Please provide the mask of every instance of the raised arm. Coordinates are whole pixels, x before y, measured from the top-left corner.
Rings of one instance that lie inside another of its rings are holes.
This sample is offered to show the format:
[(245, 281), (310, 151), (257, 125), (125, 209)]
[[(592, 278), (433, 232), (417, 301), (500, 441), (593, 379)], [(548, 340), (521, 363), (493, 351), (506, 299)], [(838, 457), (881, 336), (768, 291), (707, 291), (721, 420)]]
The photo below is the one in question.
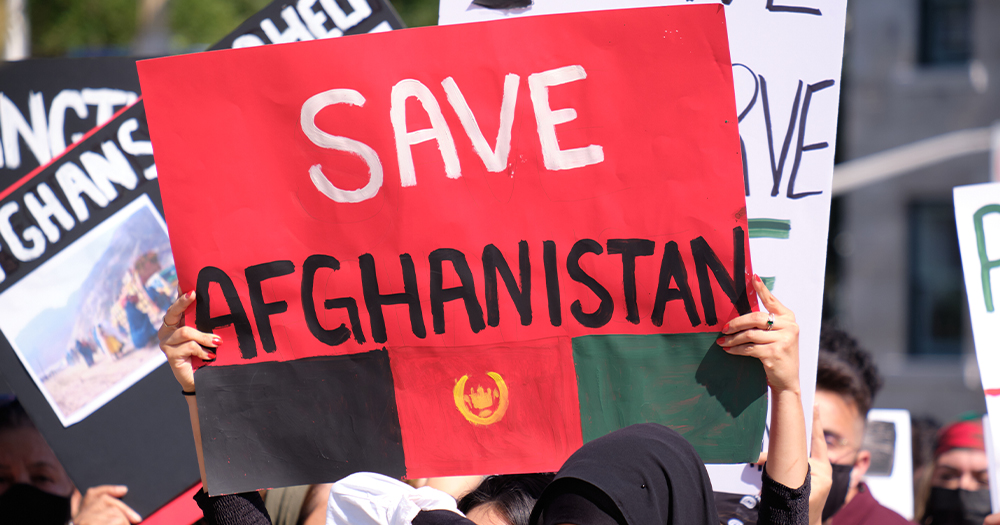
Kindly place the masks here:
[(180, 296), (169, 308), (164, 316), (163, 323), (158, 332), (161, 349), (166, 356), (169, 365), (183, 392), (177, 394), (184, 396), (188, 406), (201, 479), (204, 487), (206, 479), (197, 404), (195, 394), (194, 370), (192, 362), (195, 357), (207, 361), (215, 360), (215, 354), (206, 350), (203, 346), (213, 350), (223, 342), (218, 336), (200, 332), (193, 328), (183, 326), (183, 314), (195, 301), (195, 292), (191, 291)]
[(193, 497), (204, 513), (205, 521), (210, 525), (271, 525), (270, 518), (259, 493), (252, 492), (211, 497), (207, 496), (206, 476), (195, 387), (193, 363), (194, 358), (210, 361), (215, 359), (214, 350), (223, 342), (218, 336), (201, 332), (193, 328), (183, 326), (183, 314), (195, 301), (195, 291), (181, 295), (168, 310), (158, 333), (161, 348), (182, 391), (177, 395), (184, 395), (187, 401), (203, 489)]
[(780, 303), (765, 286), (756, 274), (753, 279), (753, 285), (766, 310), (741, 316), (729, 322), (718, 342), (730, 354), (754, 357), (762, 361), (771, 391), (771, 419), (767, 462), (765, 468), (771, 479), (789, 488), (800, 488), (805, 482), (809, 467), (799, 377), (798, 341), (799, 329), (793, 312)]

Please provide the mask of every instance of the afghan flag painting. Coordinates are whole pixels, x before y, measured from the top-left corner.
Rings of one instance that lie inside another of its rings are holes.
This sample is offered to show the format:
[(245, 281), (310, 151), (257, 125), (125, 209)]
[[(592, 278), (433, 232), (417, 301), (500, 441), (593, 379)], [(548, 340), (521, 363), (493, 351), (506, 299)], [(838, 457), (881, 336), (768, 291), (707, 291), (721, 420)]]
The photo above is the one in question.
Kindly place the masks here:
[(741, 154), (725, 18), (722, 5), (694, 5), (535, 17), (169, 57), (138, 63), (180, 290), (197, 290), (197, 305), (187, 313), (187, 324), (222, 337), (217, 361), (200, 367), (195, 378), (210, 494), (331, 481), (361, 470), (406, 477), (555, 471), (583, 443), (635, 422), (660, 422), (679, 431), (709, 464), (756, 461), (764, 431), (767, 383), (759, 361), (725, 354), (714, 342), (726, 321), (757, 308), (752, 287)]

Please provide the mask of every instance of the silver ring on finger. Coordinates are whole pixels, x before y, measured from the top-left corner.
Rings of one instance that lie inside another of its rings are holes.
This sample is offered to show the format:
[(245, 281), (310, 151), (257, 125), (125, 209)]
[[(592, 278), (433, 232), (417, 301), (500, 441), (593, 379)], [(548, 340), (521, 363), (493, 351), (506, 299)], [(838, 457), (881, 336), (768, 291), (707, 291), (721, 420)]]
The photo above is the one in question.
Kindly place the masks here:
[(183, 324), (184, 319), (182, 317), (174, 324), (167, 323), (165, 319), (163, 320), (163, 324), (164, 326), (175, 330), (180, 328)]
[(773, 327), (775, 319), (775, 315), (772, 311), (768, 316), (766, 324), (765, 331), (770, 331)]

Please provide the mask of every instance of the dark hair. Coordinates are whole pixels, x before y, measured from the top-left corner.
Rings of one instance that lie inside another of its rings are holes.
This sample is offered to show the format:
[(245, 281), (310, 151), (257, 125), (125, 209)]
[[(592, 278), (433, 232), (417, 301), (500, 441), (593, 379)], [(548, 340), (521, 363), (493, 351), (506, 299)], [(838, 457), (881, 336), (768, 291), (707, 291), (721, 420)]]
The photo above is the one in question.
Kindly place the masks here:
[(481, 505), (488, 505), (498, 516), (511, 525), (528, 525), (533, 506), (544, 489), (554, 479), (554, 474), (550, 473), (536, 474), (500, 475), (487, 477), (476, 489), (465, 496), (458, 503), (459, 510), (466, 513)]
[(14, 399), (7, 402), (0, 402), (0, 432), (21, 428), (34, 428), (34, 425), (18, 401)]
[(938, 431), (943, 427), (936, 419), (930, 416), (911, 416), (911, 440), (913, 464), (914, 471), (925, 465), (929, 465), (933, 463), (934, 457), (934, 452), (937, 440)]
[(816, 389), (835, 393), (854, 403), (863, 419), (870, 409), (875, 396), (881, 388), (883, 381), (870, 353), (860, 347), (855, 339), (843, 331), (829, 326), (821, 327)]

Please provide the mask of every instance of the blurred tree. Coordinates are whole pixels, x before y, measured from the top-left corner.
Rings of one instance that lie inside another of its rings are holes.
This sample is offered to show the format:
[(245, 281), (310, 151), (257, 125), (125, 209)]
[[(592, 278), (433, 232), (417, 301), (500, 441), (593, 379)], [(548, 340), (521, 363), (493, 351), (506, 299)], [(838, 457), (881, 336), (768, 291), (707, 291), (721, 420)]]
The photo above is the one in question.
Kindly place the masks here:
[(407, 27), (419, 27), (433, 25), (437, 25), (438, 13), (438, 0), (393, 0), (391, 2), (405, 23)]
[[(143, 0), (29, 0), (28, 8), (31, 30), (33, 56), (63, 56), (75, 50), (117, 48), (124, 54), (135, 41), (139, 25)], [(210, 44), (220, 39), (253, 14), (268, 4), (270, 0), (168, 0), (171, 48), (185, 50), (193, 46)], [(437, 24), (438, 0), (390, 0), (409, 28)]]
[(270, 0), (170, 0), (170, 25), (174, 35), (173, 40), (174, 47), (183, 49), (198, 44), (213, 44), (236, 28), (244, 21), (268, 4)]
[(31, 0), (27, 3), (31, 37), (32, 56), (62, 56), (76, 48), (126, 48), (135, 36), (138, 0)]

